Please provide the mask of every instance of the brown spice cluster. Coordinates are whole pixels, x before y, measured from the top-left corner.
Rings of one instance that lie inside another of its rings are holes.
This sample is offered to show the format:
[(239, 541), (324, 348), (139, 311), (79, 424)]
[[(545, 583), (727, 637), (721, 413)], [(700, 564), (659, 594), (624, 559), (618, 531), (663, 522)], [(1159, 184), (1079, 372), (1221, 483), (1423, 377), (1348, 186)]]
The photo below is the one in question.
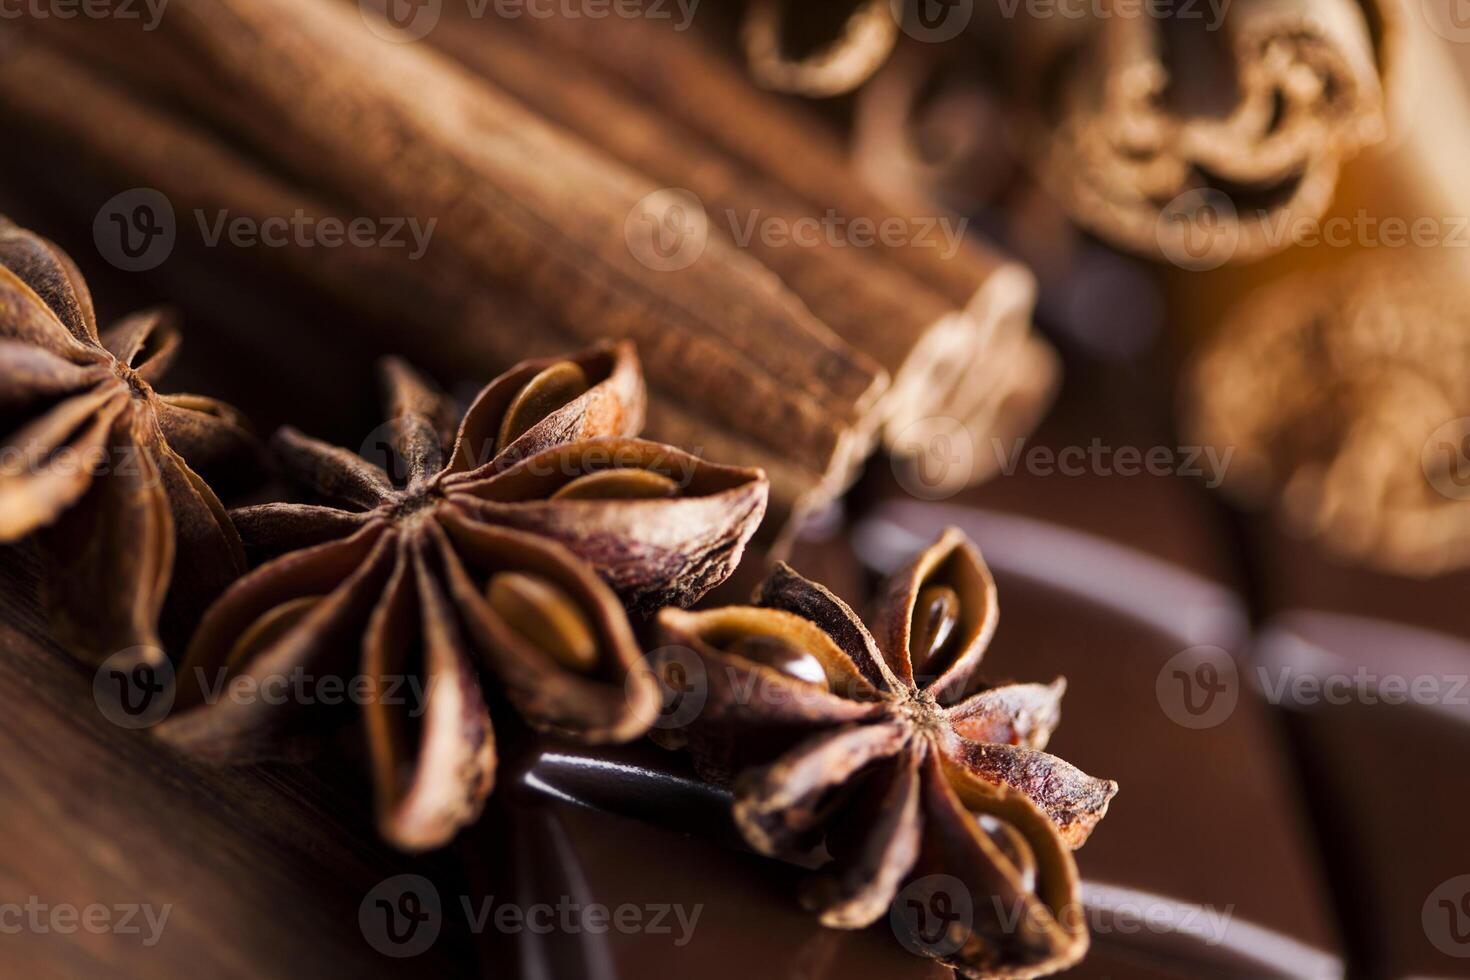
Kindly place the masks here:
[(218, 472), (253, 459), (254, 444), (237, 412), (217, 401), (194, 395), (161, 395), (154, 390), (176, 352), (179, 337), (162, 310), (137, 313), (99, 335), (91, 295), (78, 269), (56, 245), (0, 217), (0, 446), (0, 544), (32, 538), (42, 560), (44, 599), (59, 637), (78, 655), (95, 661), (128, 650), (138, 663), (160, 663), (164, 641), (180, 642), (205, 606), (245, 569), (240, 541), (219, 500), (194, 467)]
[[(310, 697), (283, 705), (256, 698), (206, 697), (213, 678), (253, 689), (278, 676), (365, 677), (373, 688), (363, 704), (381, 831), (405, 849), (437, 847), (477, 815), (492, 785), (496, 756), (482, 676), (533, 726), (589, 742), (626, 741), (644, 733), (659, 703), (625, 611), (693, 602), (732, 571), (765, 508), (767, 485), (761, 472), (711, 464), (664, 445), (630, 438), (642, 424), (644, 390), (631, 344), (520, 364), (483, 389), (454, 431), (451, 404), (404, 363), (389, 360), (384, 369), (390, 417), (382, 431), (386, 467), (287, 429), (274, 440), (282, 464), (322, 502), (269, 504), (237, 511), (234, 518), (252, 552), (274, 556), (233, 586), (205, 617), (184, 658), (178, 713), (161, 727), (164, 738), (202, 753), (232, 760), (277, 753), (332, 718)], [(389, 697), (389, 685), (407, 678), (415, 697)]]
[[(704, 702), (693, 719), (659, 734), (665, 744), (687, 744), (707, 778), (733, 779), (736, 821), (748, 843), (763, 853), (821, 865), (804, 898), (827, 926), (861, 929), (889, 913), (906, 944), (971, 976), (1016, 977), (1051, 973), (1079, 960), (1088, 946), (1071, 849), (1082, 846), (1117, 790), (1116, 782), (1096, 779), (1043, 750), (1057, 722), (1064, 683), (978, 686), (974, 676), (998, 620), (994, 584), (975, 546), (953, 528), (890, 579), (881, 592), (872, 631), (834, 594), (781, 564), (757, 592), (756, 605), (692, 612), (668, 608), (658, 618), (665, 647), (651, 655), (668, 687), (667, 698), (697, 688)], [(943, 911), (963, 906), (970, 920), (947, 934), (932, 932)]]

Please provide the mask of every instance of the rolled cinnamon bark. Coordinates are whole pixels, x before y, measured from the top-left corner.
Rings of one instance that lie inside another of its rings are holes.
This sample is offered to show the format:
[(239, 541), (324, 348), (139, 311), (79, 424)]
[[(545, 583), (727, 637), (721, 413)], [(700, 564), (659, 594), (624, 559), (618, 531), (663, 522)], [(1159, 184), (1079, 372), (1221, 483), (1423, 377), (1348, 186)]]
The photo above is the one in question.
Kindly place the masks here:
[[(655, 20), (623, 17), (594, 20), (553, 15), (524, 18), (524, 26), (563, 50), (617, 78), (663, 114), (754, 173), (761, 174), (821, 214), (830, 209), (848, 219), (862, 216), (877, 223), (937, 213), (932, 198), (905, 193), (881, 194), (851, 177), (846, 150), (819, 125), (793, 106), (754, 92), (739, 68), (689, 32), (672, 31)], [(879, 241), (875, 250), (970, 316), (980, 339), (972, 359), (952, 359), (949, 372), (931, 372), (925, 386), (934, 401), (927, 417), (892, 416), (883, 433), (885, 445), (902, 455), (946, 450), (947, 444), (927, 437), (934, 427), (957, 430), (977, 443), (986, 442), (995, 432), (981, 427), (994, 424), (1004, 431), (1027, 428), (1048, 402), (1057, 378), (1056, 362), (1048, 347), (1029, 330), (1036, 285), (1028, 270), (969, 235), (953, 255)]]
[[(332, 218), (347, 223), (346, 214), (316, 193), (273, 171), (112, 76), (102, 75), (38, 39), (29, 39), (24, 48), (0, 63), (0, 98), (17, 136), (26, 131), (45, 137), (101, 167), (110, 177), (160, 189), (180, 211), (218, 212), (259, 222), (297, 214), (315, 224)], [(415, 262), (400, 249), (344, 247), (311, 249), (259, 248), (253, 253), (344, 304), (364, 310), (363, 328), (375, 331), (378, 343), (403, 349), (405, 323), (413, 328), (413, 357), (450, 376), (472, 371), (490, 374), (527, 357), (569, 349), (586, 341), (524, 295), (489, 280), (456, 255), (435, 253)], [(664, 384), (650, 394), (648, 433), (723, 460), (739, 459), (765, 467), (784, 516), (821, 505), (842, 489), (846, 469), (821, 470), (803, 465), (786, 446), (768, 446), (675, 399)], [(671, 364), (645, 361), (645, 369), (672, 370)], [(780, 518), (768, 530), (768, 537), (781, 530)]]
[[(1388, 78), (1397, 134), (1395, 145), (1367, 154), (1346, 170), (1338, 201), (1321, 222), (1295, 229), (1296, 248), (1256, 268), (1176, 276), (1175, 305), (1187, 324), (1207, 338), (1189, 368), (1181, 409), (1187, 437), (1235, 450), (1225, 487), (1250, 506), (1273, 502), (1290, 529), (1348, 560), (1401, 574), (1428, 575), (1470, 565), (1470, 274), (1470, 195), (1460, 174), (1470, 153), (1470, 101), (1440, 39), (1416, 18), (1406, 21)], [(1227, 306), (1224, 296), (1246, 297)]]
[[(654, 180), (691, 191), (701, 201), (712, 231), (773, 269), (820, 319), (851, 345), (874, 357), (893, 379), (876, 412), (883, 422), (900, 428), (936, 410), (935, 384), (976, 359), (982, 339), (975, 321), (877, 249), (877, 222), (870, 231), (814, 209), (790, 190), (713, 147), (701, 133), (652, 111), (615, 77), (595, 71), (513, 22), (489, 17), (436, 32), (432, 39), (476, 72), (549, 119)], [(894, 220), (891, 232), (908, 238), (908, 249), (956, 249), (964, 226), (950, 215), (929, 214)]]
[(789, 52), (786, 21), (791, 12), (784, 0), (749, 0), (741, 26), (741, 40), (753, 78), (765, 88), (812, 97), (828, 97), (848, 92), (865, 82), (887, 57), (900, 33), (890, 0), (859, 0), (840, 12), (846, 15), (836, 35), (800, 57)]
[(1278, 229), (1325, 213), (1342, 164), (1386, 133), (1381, 68), (1382, 43), (1396, 27), (1395, 0), (1367, 0), (1368, 8), (1350, 0), (1235, 0), (1227, 5), (1192, 5), (1161, 17), (1146, 0), (1102, 0), (1090, 19), (1028, 17), (1021, 23), (1011, 73), (1029, 150), (1040, 178), (1078, 222), (1115, 245), (1159, 259), (1191, 254), (1202, 231), (1231, 239), (1228, 261), (1250, 262), (1288, 246)]
[[(659, 431), (685, 445), (740, 448), (739, 462), (765, 466), (778, 484), (775, 514), (819, 506), (842, 489), (869, 447), (887, 374), (871, 358), (834, 335), (763, 264), (713, 236), (690, 266), (671, 271), (640, 262), (629, 228), (656, 185), (534, 115), (509, 97), (421, 46), (375, 40), (351, 7), (317, 0), (303, 6), (275, 0), (231, 0), (221, 4), (179, 5), (156, 34), (94, 44), (93, 51), (126, 81), (165, 86), (162, 92), (204, 118), (253, 172), (273, 171), (341, 214), (415, 215), (437, 223), (430, 260), (401, 267), (389, 281), (427, 281), (467, 317), (484, 315), (458, 293), (491, 305), (510, 295), (527, 302), (572, 338), (619, 336), (637, 339), (656, 403), (652, 417), (682, 432)], [(21, 59), (5, 65), (7, 98), (74, 137), (102, 124), (83, 103), (50, 97), (47, 66)], [(180, 176), (159, 159), (151, 185), (190, 195), (211, 182), (209, 172)], [(350, 282), (358, 256), (332, 258), (334, 283)], [(487, 317), (473, 328), (514, 337), (525, 328)], [(73, 49), (109, 26), (90, 24), (59, 39)], [(240, 205), (222, 178), (214, 197)], [(408, 311), (416, 325), (432, 316), (420, 307)], [(131, 152), (115, 139), (109, 151), (121, 158)]]

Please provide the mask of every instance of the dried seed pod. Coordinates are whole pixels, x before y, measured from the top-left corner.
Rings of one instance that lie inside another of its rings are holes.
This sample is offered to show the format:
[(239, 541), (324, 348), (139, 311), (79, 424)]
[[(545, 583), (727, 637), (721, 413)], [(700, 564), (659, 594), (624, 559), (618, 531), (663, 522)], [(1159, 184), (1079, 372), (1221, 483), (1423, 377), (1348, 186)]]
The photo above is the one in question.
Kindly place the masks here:
[[(1062, 685), (1003, 685), (963, 698), (996, 622), (994, 587), (976, 548), (953, 528), (893, 576), (881, 593), (877, 637), (831, 592), (780, 565), (756, 594), (761, 607), (729, 607), (699, 612), (666, 610), (659, 615), (660, 640), (672, 649), (692, 650), (702, 659), (705, 696), (702, 711), (671, 740), (689, 745), (697, 767), (716, 766), (735, 771), (733, 818), (748, 843), (762, 853), (805, 862), (825, 856), (828, 863), (808, 885), (803, 901), (830, 927), (863, 928), (897, 908), (894, 928), (923, 952), (970, 976), (1033, 977), (1074, 964), (1088, 948), (1086, 926), (1078, 912), (1078, 877), (1069, 849), (1082, 845), (1118, 788), (1039, 750), (1056, 724)], [(751, 663), (750, 636), (813, 652), (831, 683), (826, 690)], [(904, 918), (928, 899), (970, 903), (971, 928), (936, 942), (931, 926)], [(955, 886), (954, 895), (927, 895), (939, 880)], [(926, 659), (938, 673), (925, 678)]]
[(910, 626), (910, 654), (914, 669), (919, 675), (930, 675), (945, 662), (947, 645), (960, 621), (961, 605), (959, 596), (953, 588), (940, 584), (931, 584), (923, 587), (917, 595)]
[(544, 419), (586, 392), (589, 387), (586, 372), (577, 363), (563, 361), (546, 368), (532, 378), (515, 396), (502, 419), (496, 442), (496, 453), (500, 452)]
[(515, 572), (501, 572), (491, 576), (485, 592), (491, 607), (508, 625), (568, 668), (586, 672), (596, 664), (598, 653), (597, 642), (589, 624), (566, 594), (544, 578)]
[(323, 597), (318, 595), (306, 595), (287, 601), (263, 614), (242, 633), (227, 656), (226, 667), (239, 664), (276, 641), (300, 623), (321, 601)]
[[(464, 474), (489, 475), (552, 446), (585, 439), (635, 435), (642, 427), (647, 396), (633, 346), (623, 341), (565, 357), (535, 359), (523, 362), (495, 379), (477, 395), (454, 438), (452, 455), (443, 475)], [(585, 390), (573, 395), (578, 377), (578, 371)], [(501, 439), (514, 433), (503, 445)]]
[[(728, 575), (765, 508), (764, 474), (708, 464), (658, 444), (618, 438), (639, 425), (644, 397), (632, 348), (621, 345), (517, 366), (484, 388), (454, 433), (450, 403), (402, 361), (385, 364), (391, 458), (407, 467), (399, 479), (356, 455), (284, 429), (274, 444), (283, 467), (326, 500), (324, 504), (271, 504), (235, 512), (255, 551), (278, 555), (238, 582), (208, 612), (189, 649), (176, 713), (158, 731), (164, 738), (215, 758), (245, 759), (278, 754), (337, 714), (307, 710), (324, 699), (282, 705), (226, 699), (209, 703), (193, 680), (220, 671), (261, 684), (298, 669), (309, 677), (339, 677), (361, 670), (371, 694), (364, 706), (379, 825), (384, 837), (407, 850), (438, 846), (476, 816), (493, 781), (496, 754), (480, 677), (490, 678), (531, 726), (588, 742), (627, 741), (645, 732), (659, 711), (659, 686), (643, 662), (616, 585), (632, 596), (696, 596)], [(554, 492), (589, 474), (600, 478), (582, 490), (554, 500)], [(676, 475), (692, 497), (665, 495)], [(402, 682), (425, 701), (404, 705)], [(508, 443), (481, 459), (504, 431)]]
[(56, 246), (0, 216), (0, 509), (0, 544), (31, 538), (41, 559), (41, 595), (56, 637), (75, 654), (96, 662), (129, 648), (151, 663), (164, 659), (164, 646), (181, 647), (202, 610), (246, 567), (240, 539), (213, 491), (192, 467), (206, 467), (217, 477), (228, 464), (253, 464), (259, 450), (236, 412), (208, 398), (159, 394), (156, 390), (178, 346), (178, 333), (161, 310), (136, 314), (99, 333), (90, 294), (78, 268)]
[(1034, 891), (1036, 886), (1036, 859), (1034, 853), (1024, 837), (1015, 827), (990, 814), (982, 813), (975, 816), (980, 829), (994, 844), (1018, 872), (1024, 891)]
[(655, 471), (626, 468), (618, 468), (598, 471), (582, 475), (554, 492), (549, 499), (562, 500), (656, 499), (678, 496), (680, 486), (672, 479)]

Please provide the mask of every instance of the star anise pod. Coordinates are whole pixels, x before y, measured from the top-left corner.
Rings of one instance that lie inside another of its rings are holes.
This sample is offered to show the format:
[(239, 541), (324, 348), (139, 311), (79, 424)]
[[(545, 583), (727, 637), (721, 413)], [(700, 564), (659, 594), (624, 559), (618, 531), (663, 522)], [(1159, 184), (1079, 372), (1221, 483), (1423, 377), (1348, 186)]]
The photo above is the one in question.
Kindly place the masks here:
[[(706, 778), (733, 779), (734, 817), (745, 839), (761, 853), (823, 866), (808, 884), (804, 900), (831, 927), (863, 928), (887, 913), (904, 944), (974, 977), (1022, 977), (1054, 972), (1078, 960), (1088, 947), (1071, 850), (1084, 842), (1118, 788), (1042, 751), (1057, 722), (1064, 682), (979, 687), (973, 677), (998, 621), (994, 583), (976, 547), (953, 528), (884, 585), (873, 632), (833, 593), (780, 564), (757, 592), (756, 605), (699, 611), (665, 610), (658, 619), (663, 647), (650, 657), (673, 698), (699, 691), (693, 719), (659, 734), (687, 743)], [(682, 723), (676, 701), (667, 718)]]
[(78, 654), (94, 661), (126, 652), (138, 663), (156, 664), (163, 659), (163, 645), (183, 641), (199, 614), (245, 567), (241, 543), (218, 498), (185, 459), (205, 468), (253, 456), (253, 443), (237, 413), (217, 401), (194, 395), (159, 395), (154, 389), (177, 349), (177, 332), (158, 309), (132, 315), (99, 336), (91, 295), (76, 265), (56, 245), (0, 217), (0, 442), (0, 544), (33, 536), (42, 562), (42, 595), (58, 637)]
[[(567, 357), (524, 362), (483, 388), (451, 438), (451, 404), (403, 362), (384, 365), (391, 419), (365, 451), (386, 451), (384, 467), (286, 428), (275, 439), (280, 461), (328, 504), (275, 503), (236, 511), (236, 521), (253, 554), (279, 554), (239, 581), (209, 611), (188, 651), (178, 692), (184, 710), (161, 726), (164, 737), (208, 755), (239, 760), (277, 752), (305, 731), (341, 719), (341, 712), (316, 711), (321, 697), (208, 697), (211, 676), (258, 691), (284, 676), (365, 678), (362, 702), (380, 828), (387, 839), (408, 850), (437, 846), (477, 815), (492, 786), (496, 757), (481, 676), (533, 726), (590, 742), (629, 740), (642, 734), (658, 711), (658, 685), (645, 669), (624, 608), (692, 602), (732, 571), (764, 511), (768, 485), (762, 472), (710, 464), (667, 446), (628, 437), (641, 428), (645, 395), (633, 347), (626, 343)], [(390, 684), (411, 696), (391, 697)]]

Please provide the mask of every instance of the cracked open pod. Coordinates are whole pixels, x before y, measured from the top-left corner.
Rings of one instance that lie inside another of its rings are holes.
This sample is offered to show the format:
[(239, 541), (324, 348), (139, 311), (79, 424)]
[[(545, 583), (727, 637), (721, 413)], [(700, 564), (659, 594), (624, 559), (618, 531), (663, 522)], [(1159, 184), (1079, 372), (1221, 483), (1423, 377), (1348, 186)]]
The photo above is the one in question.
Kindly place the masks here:
[(1043, 750), (1059, 719), (1064, 683), (985, 686), (974, 675), (998, 620), (995, 587), (976, 547), (953, 528), (885, 583), (871, 632), (842, 600), (782, 564), (756, 593), (756, 605), (694, 612), (668, 608), (658, 618), (662, 648), (651, 655), (668, 703), (693, 705), (690, 716), (656, 734), (663, 744), (688, 746), (701, 773), (734, 789), (734, 819), (748, 843), (760, 852), (817, 867), (802, 900), (830, 927), (862, 928), (889, 914), (897, 934), (908, 947), (975, 977), (1027, 977), (1058, 971), (1080, 959), (1089, 944), (1080, 912), (1077, 873), (1070, 851), (1083, 844), (1118, 789), (1115, 782), (1093, 778)]
[[(695, 599), (729, 572), (763, 512), (765, 481), (761, 473), (699, 464), (694, 469), (748, 482), (739, 520), (671, 522), (662, 540), (674, 554), (699, 554), (717, 539), (729, 565), (704, 565), (693, 579), (669, 560), (643, 561), (637, 521), (618, 515), (626, 499), (604, 487), (576, 499), (546, 501), (550, 525), (518, 525), (487, 511), (477, 492), (553, 453), (558, 461), (607, 456), (599, 447), (631, 445), (650, 454), (675, 451), (625, 438), (640, 424), (643, 393), (631, 347), (624, 345), (562, 359), (527, 362), (486, 386), (453, 434), (449, 402), (401, 361), (384, 365), (391, 418), (367, 448), (388, 447), (384, 466), (286, 429), (275, 440), (283, 465), (323, 502), (270, 504), (238, 511), (235, 518), (252, 553), (276, 555), (243, 578), (209, 610), (181, 666), (177, 713), (158, 729), (171, 742), (219, 760), (241, 760), (288, 753), (305, 735), (346, 722), (358, 708), (365, 724), (380, 829), (388, 840), (410, 850), (440, 845), (478, 814), (494, 780), (495, 752), (486, 686), (499, 693), (530, 725), (591, 743), (639, 737), (657, 715), (657, 682), (644, 670), (623, 603), (608, 581), (620, 570), (655, 594)], [(628, 480), (663, 480), (639, 455), (614, 468)], [(286, 697), (262, 697), (272, 687), (291, 686)], [(579, 527), (587, 533), (555, 535), (550, 527)], [(680, 504), (677, 496), (649, 503)], [(558, 446), (562, 434), (579, 441)]]

